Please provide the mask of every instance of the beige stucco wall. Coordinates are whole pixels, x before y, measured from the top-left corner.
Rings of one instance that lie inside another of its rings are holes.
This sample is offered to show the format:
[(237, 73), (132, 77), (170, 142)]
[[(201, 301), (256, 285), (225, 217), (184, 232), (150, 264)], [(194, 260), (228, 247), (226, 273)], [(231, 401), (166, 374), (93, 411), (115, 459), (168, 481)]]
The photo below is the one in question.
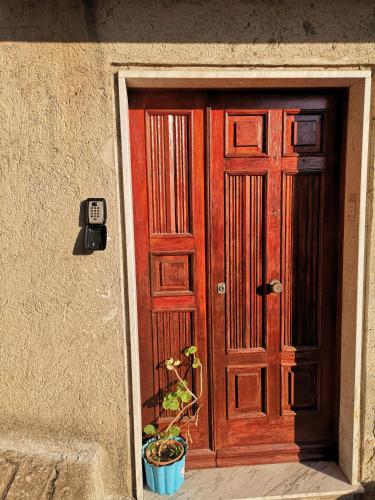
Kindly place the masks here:
[[(78, 463), (80, 454), (95, 446), (95, 471), (101, 471), (104, 494), (121, 499), (131, 492), (127, 354), (121, 290), (122, 263), (120, 229), (120, 197), (117, 157), (116, 107), (114, 77), (118, 69), (131, 65), (255, 66), (360, 67), (375, 64), (375, 12), (372, 0), (340, 0), (328, 2), (323, 0), (267, 1), (165, 1), (69, 0), (65, 2), (4, 0), (0, 6), (0, 273), (1, 334), (0, 351), (0, 439), (7, 439), (2, 449), (44, 450), (50, 446), (59, 449), (64, 461)], [(369, 166), (367, 239), (368, 277), (366, 288), (366, 324), (362, 419), (363, 428), (362, 479), (375, 481), (375, 369), (375, 230), (373, 221), (374, 149), (372, 147)], [(88, 255), (77, 255), (80, 202), (89, 196), (103, 196), (107, 199), (109, 242), (105, 252)], [(373, 126), (370, 140), (375, 138)]]

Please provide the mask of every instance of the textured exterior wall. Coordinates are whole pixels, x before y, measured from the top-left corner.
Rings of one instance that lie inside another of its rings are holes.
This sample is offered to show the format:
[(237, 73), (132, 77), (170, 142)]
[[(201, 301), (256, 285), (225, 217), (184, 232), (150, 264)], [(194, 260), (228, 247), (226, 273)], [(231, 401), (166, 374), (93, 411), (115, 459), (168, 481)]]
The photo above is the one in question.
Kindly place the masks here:
[[(16, 443), (53, 441), (65, 450), (80, 450), (84, 443), (95, 443), (105, 494), (124, 499), (131, 492), (126, 352), (122, 308), (121, 273), (120, 202), (117, 161), (116, 108), (114, 76), (118, 68), (130, 65), (259, 66), (367, 66), (375, 63), (375, 8), (372, 0), (341, 0), (249, 1), (107, 0), (29, 1), (5, 0), (0, 5), (0, 177), (1, 195), (0, 226), (1, 241), (0, 264), (1, 343), (0, 348), (0, 437)], [(375, 480), (374, 444), (375, 380), (375, 233), (373, 221), (374, 149), (370, 161), (368, 236), (368, 268), (363, 406), (363, 479)], [(92, 255), (80, 255), (78, 243), (80, 202), (91, 195), (107, 198), (109, 239), (107, 251)]]

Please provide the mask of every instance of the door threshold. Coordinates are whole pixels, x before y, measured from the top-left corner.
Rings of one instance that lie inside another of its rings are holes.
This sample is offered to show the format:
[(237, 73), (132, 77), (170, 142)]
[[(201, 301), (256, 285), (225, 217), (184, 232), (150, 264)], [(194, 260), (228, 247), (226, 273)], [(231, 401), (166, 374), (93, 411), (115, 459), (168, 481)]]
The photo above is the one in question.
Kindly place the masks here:
[[(231, 467), (228, 468), (202, 469), (187, 471), (185, 483), (177, 493), (167, 498), (174, 499), (187, 500), (191, 499), (198, 500), (288, 500), (304, 499), (315, 500), (348, 499), (360, 497), (363, 492), (362, 484), (351, 485), (337, 464), (333, 462), (323, 461), (302, 462)], [(144, 500), (154, 500), (161, 497), (145, 488), (144, 493)]]

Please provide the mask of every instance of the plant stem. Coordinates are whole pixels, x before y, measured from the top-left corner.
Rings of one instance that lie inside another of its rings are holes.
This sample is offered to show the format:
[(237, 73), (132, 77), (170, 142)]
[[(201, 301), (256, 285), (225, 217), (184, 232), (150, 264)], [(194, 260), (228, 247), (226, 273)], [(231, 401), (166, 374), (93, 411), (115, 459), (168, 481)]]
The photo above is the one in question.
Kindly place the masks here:
[[(178, 379), (185, 389), (193, 398), (191, 402), (185, 406), (184, 405), (167, 427), (165, 432), (168, 432), (173, 425), (178, 421), (182, 414), (186, 412), (187, 409), (191, 407), (201, 398), (203, 391), (203, 387), (202, 366), (199, 367), (200, 375), (200, 388), (198, 396), (193, 393), (189, 388), (185, 382), (180, 376), (178, 372), (173, 365), (173, 371)], [(189, 419), (188, 427), (194, 418), (198, 418), (200, 408), (199, 405), (194, 415)], [(188, 434), (189, 440), (191, 440), (189, 429), (187, 432)]]

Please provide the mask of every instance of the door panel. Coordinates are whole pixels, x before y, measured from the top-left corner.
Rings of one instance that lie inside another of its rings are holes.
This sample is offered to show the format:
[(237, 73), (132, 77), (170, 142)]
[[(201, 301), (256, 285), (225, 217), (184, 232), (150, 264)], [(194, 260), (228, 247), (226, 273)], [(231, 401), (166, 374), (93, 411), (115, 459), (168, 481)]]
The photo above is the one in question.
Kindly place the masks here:
[(264, 265), (263, 260), (263, 244), (265, 232), (265, 222), (264, 203), (266, 191), (266, 175), (254, 175), (225, 173), (225, 223), (226, 236), (225, 240), (226, 264), (226, 270), (228, 291), (226, 295), (226, 321), (227, 351), (248, 350), (263, 348), (265, 341), (264, 321), (263, 312), (263, 296), (257, 293), (258, 284), (262, 282)]
[(150, 236), (173, 234), (191, 234), (192, 216), (190, 211), (191, 199), (191, 187), (190, 182), (192, 165), (190, 161), (193, 151), (189, 149), (189, 144), (192, 133), (192, 112), (188, 110), (183, 112), (179, 110), (171, 111), (158, 110), (158, 111), (147, 110), (145, 115), (146, 121), (146, 135), (149, 207)]
[(283, 294), (283, 314), (282, 331), (283, 347), (299, 348), (319, 346), (319, 284), (320, 250), (319, 239), (321, 232), (324, 208), (324, 178), (322, 172), (314, 172), (310, 173), (283, 173), (282, 180), (282, 197), (283, 201), (282, 226), (282, 264), (281, 274), (284, 287)]

